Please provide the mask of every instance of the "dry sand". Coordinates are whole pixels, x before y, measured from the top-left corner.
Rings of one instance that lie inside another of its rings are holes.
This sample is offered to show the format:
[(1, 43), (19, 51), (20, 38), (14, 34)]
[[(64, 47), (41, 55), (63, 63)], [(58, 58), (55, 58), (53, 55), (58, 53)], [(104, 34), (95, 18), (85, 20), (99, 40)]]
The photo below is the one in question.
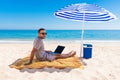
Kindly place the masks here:
[[(120, 80), (120, 59), (120, 43), (112, 43), (114, 42), (108, 43), (102, 42), (100, 43), (92, 43), (93, 45), (93, 56), (91, 59), (85, 60), (84, 61), (86, 64), (85, 69), (81, 70), (82, 69), (72, 69), (68, 68), (60, 70), (60, 69), (51, 68), (37, 69), (24, 69), (19, 71), (19, 70), (12, 68), (11, 68), (8, 66), (16, 60), (20, 58), (22, 58), (29, 54), (32, 48), (32, 43), (23, 43), (25, 44), (14, 43), (0, 44), (0, 80)], [(72, 41), (73, 42), (45, 42), (45, 48), (48, 50), (53, 50), (55, 49), (57, 45), (62, 45), (66, 46), (66, 47), (63, 53), (66, 53), (70, 51), (70, 50), (74, 50), (77, 51), (77, 55), (79, 56), (80, 50), (80, 44), (77, 43)]]

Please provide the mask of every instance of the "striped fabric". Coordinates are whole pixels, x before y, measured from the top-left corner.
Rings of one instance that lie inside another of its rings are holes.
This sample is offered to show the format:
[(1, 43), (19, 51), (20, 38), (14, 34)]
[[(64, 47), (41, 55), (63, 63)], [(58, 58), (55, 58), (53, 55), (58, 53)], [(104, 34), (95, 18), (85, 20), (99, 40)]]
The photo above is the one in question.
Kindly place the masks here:
[(70, 5), (55, 12), (55, 16), (66, 19), (74, 20), (79, 21), (109, 21), (115, 19), (117, 19), (116, 16), (111, 13), (103, 8), (102, 8), (99, 6), (92, 4), (74, 4)]

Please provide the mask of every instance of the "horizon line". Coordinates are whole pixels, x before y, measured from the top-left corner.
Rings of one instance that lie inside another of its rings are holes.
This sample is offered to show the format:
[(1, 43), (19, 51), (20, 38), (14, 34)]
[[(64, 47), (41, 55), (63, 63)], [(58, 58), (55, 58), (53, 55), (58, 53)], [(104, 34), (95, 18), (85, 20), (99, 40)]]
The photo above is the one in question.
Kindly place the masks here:
[[(0, 29), (1, 30), (39, 30), (37, 29)], [(45, 29), (48, 30), (83, 30), (81, 29)], [(86, 30), (120, 30), (120, 29), (83, 29)]]

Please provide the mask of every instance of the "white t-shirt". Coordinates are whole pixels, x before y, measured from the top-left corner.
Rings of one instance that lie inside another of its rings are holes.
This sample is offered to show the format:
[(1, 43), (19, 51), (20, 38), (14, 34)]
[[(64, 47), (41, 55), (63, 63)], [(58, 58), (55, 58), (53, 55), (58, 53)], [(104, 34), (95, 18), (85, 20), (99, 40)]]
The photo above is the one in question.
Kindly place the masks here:
[(36, 58), (39, 59), (41, 59), (43, 56), (44, 51), (45, 52), (44, 48), (44, 44), (42, 39), (38, 37), (34, 40), (33, 47), (37, 49), (37, 52), (34, 54), (36, 54)]
[(35, 49), (36, 47), (37, 51), (35, 54), (37, 59), (41, 61), (45, 60), (44, 61), (46, 60), (47, 61), (51, 61), (55, 60), (55, 56), (50, 53), (46, 52), (44, 49), (44, 44), (42, 39), (38, 37), (38, 39), (37, 37), (34, 41), (34, 44), (33, 45)]

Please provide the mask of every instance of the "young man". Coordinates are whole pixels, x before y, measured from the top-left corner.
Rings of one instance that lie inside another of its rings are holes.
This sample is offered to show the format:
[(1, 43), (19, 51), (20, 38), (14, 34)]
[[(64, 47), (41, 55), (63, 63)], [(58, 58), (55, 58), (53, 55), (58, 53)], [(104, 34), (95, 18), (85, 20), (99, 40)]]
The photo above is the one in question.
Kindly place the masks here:
[(34, 56), (34, 54), (39, 61), (43, 61), (47, 60), (48, 61), (52, 61), (56, 59), (62, 58), (66, 58), (74, 56), (76, 53), (75, 51), (72, 51), (66, 54), (51, 54), (54, 52), (47, 50), (49, 51), (45, 50), (44, 49), (43, 38), (44, 40), (47, 34), (45, 29), (44, 28), (40, 28), (38, 31), (38, 37), (34, 40), (33, 49), (32, 49), (29, 62), (24, 65), (28, 65), (31, 64)]

